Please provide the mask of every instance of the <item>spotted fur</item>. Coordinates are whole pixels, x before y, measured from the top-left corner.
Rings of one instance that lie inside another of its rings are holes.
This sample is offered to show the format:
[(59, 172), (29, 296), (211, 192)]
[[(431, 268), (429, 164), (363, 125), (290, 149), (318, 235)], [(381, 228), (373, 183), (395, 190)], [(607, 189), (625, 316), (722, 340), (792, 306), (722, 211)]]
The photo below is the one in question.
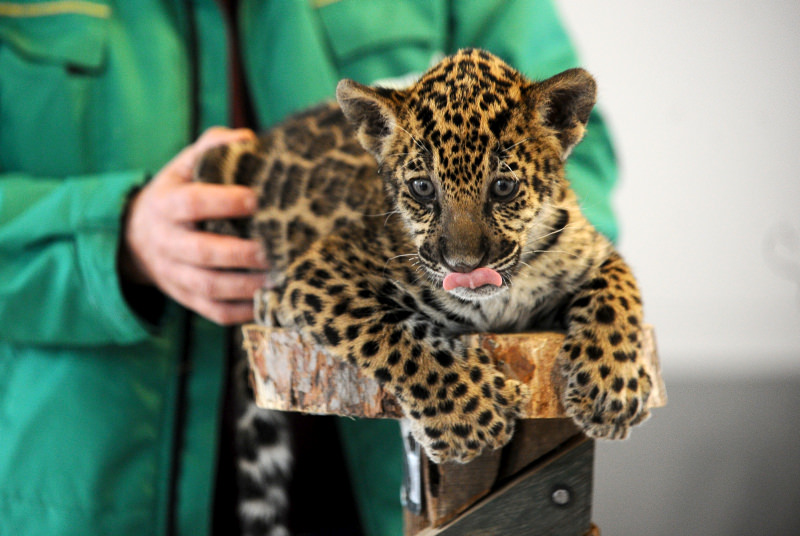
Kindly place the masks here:
[[(568, 413), (590, 437), (620, 438), (648, 415), (645, 406), (652, 382), (640, 365), (642, 305), (632, 273), (610, 243), (586, 220), (564, 174), (564, 161), (583, 135), (595, 98), (595, 82), (587, 72), (574, 68), (542, 82), (531, 82), (491, 53), (469, 49), (447, 57), (406, 90), (373, 89), (345, 79), (337, 88), (337, 103), (325, 104), (290, 119), (255, 142), (217, 148), (208, 153), (198, 169), (199, 180), (252, 185), (260, 194), (260, 209), (252, 220), (225, 223), (229, 231), (258, 238), (264, 244), (278, 288), (256, 295), (257, 321), (300, 330), (306, 338), (378, 379), (400, 401), (416, 438), (433, 461), (468, 461), (484, 450), (503, 446), (509, 439), (528, 394), (525, 387), (496, 370), (481, 349), (465, 347), (456, 335), (476, 331), (518, 331), (546, 328), (566, 328), (567, 336), (559, 358), (565, 377), (563, 401)], [(486, 266), (502, 275), (503, 285), (443, 291), (442, 281), (449, 272), (468, 272)]]

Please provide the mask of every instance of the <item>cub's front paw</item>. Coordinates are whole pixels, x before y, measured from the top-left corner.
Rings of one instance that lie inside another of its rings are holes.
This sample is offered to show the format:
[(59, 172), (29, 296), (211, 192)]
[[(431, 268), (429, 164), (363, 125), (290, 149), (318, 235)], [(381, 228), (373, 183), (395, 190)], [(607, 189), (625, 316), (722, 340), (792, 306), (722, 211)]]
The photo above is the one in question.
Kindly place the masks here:
[(610, 364), (576, 364), (567, 372), (567, 385), (563, 399), (566, 412), (584, 431), (589, 437), (607, 439), (623, 439), (627, 437), (631, 427), (649, 418), (649, 411), (645, 408), (651, 389), (651, 379), (644, 369), (635, 363), (616, 363)]
[[(495, 449), (504, 446), (510, 439), (513, 433), (515, 420), (521, 413), (524, 405), (531, 396), (526, 386), (517, 381), (508, 379), (487, 366), (486, 380), (481, 382), (463, 382), (453, 383), (432, 394), (430, 402), (423, 404), (413, 404), (407, 412), (415, 439), (422, 445), (430, 459), (436, 463), (451, 461), (465, 463), (476, 457), (486, 448)], [(477, 377), (476, 368), (472, 368), (472, 378)]]

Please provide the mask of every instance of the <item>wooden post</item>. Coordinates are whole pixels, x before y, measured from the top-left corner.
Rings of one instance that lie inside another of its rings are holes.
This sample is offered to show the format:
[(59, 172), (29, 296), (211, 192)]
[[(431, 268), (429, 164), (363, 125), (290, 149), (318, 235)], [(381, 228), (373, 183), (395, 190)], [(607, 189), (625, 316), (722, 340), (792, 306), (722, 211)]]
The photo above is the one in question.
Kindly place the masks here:
[(502, 485), (491, 494), (470, 508), (467, 512), (441, 528), (431, 527), (418, 532), (418, 536), (471, 536), (475, 535), (554, 536), (581, 536), (591, 530), (591, 506), (594, 441), (578, 436)]

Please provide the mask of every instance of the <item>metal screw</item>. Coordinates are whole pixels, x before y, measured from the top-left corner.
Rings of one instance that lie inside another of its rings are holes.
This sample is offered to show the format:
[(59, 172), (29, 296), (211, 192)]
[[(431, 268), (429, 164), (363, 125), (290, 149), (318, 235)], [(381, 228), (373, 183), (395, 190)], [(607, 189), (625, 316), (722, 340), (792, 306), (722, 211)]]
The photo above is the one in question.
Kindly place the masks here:
[(554, 503), (559, 506), (566, 506), (570, 502), (571, 498), (571, 494), (569, 490), (565, 488), (559, 488), (552, 492), (551, 498)]

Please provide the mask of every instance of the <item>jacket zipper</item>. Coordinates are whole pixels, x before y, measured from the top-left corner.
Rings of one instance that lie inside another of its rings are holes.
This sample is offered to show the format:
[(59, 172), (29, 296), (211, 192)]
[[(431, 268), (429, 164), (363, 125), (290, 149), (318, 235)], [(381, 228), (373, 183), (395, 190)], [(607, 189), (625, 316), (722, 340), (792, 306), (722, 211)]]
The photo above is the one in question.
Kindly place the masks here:
[[(179, 489), (181, 473), (181, 461), (185, 443), (188, 378), (190, 370), (194, 338), (194, 314), (187, 310), (185, 313), (181, 356), (177, 371), (177, 381), (170, 466), (167, 511), (167, 522), (166, 535), (177, 536), (179, 532), (178, 523)], [(197, 29), (193, 4), (191, 0), (183, 0), (183, 9), (186, 20), (186, 43), (189, 60), (189, 82), (190, 114), (189, 123), (191, 140), (195, 140), (199, 135), (199, 117), (200, 113), (199, 90), (199, 65)]]

